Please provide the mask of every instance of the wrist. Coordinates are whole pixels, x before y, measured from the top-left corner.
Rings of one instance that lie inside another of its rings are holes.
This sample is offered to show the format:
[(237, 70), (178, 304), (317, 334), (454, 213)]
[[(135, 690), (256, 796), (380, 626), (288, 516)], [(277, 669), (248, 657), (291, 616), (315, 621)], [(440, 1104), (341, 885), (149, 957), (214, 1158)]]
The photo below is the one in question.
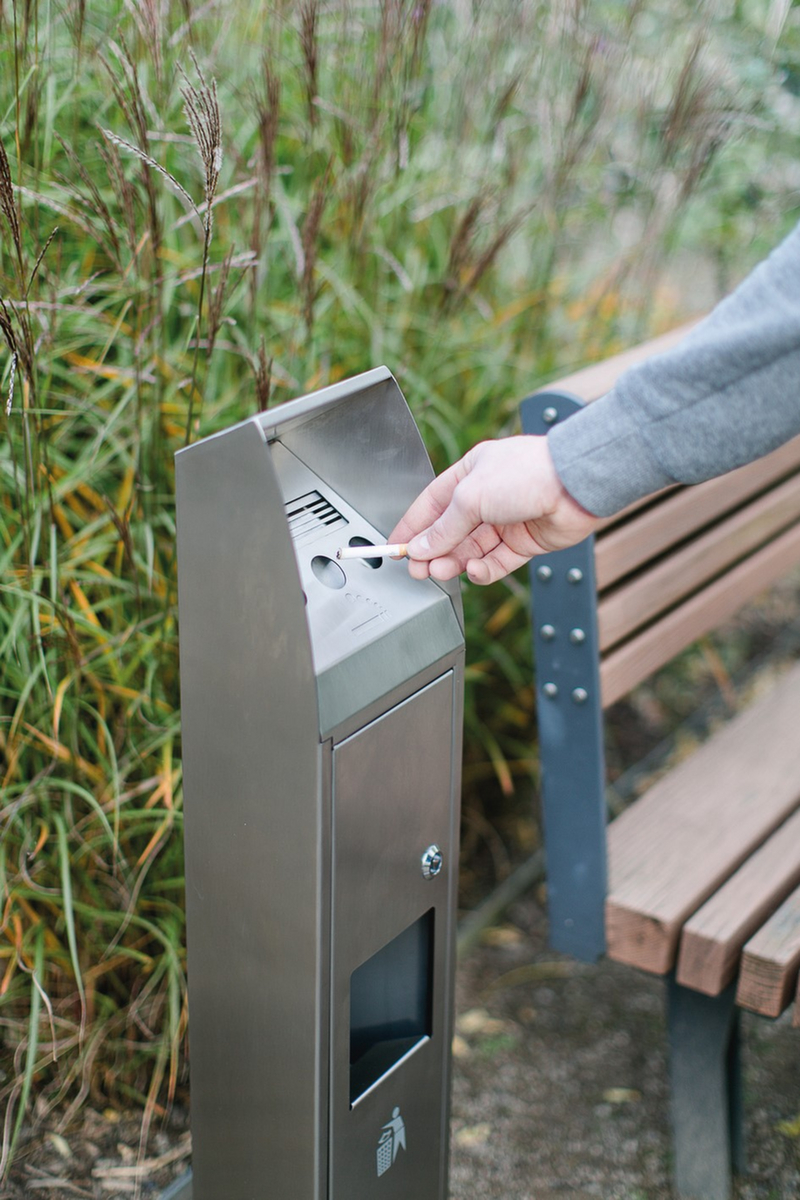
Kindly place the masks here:
[(536, 436), (538, 457), (534, 465), (538, 472), (543, 494), (541, 498), (544, 512), (549, 515), (555, 515), (566, 508), (573, 509), (576, 515), (594, 520), (594, 515), (579, 502), (566, 486), (560, 474), (553, 454), (549, 436)]

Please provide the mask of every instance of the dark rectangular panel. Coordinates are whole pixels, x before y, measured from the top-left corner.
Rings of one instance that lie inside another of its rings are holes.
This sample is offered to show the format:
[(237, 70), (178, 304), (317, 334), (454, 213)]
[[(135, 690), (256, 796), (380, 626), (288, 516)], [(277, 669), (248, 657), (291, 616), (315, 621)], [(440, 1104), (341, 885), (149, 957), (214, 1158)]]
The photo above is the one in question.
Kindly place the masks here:
[(350, 987), (350, 1099), (352, 1104), (421, 1040), (432, 1033), (434, 910), (430, 910), (416, 921), (353, 972)]

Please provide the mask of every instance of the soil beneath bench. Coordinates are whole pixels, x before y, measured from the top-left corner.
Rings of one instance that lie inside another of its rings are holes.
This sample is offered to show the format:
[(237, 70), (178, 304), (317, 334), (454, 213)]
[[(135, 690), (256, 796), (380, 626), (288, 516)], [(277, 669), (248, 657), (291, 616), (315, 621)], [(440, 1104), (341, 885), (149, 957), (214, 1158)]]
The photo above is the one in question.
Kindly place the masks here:
[[(556, 1200), (600, 1197), (604, 1200), (669, 1200), (670, 1141), (663, 981), (605, 960), (596, 966), (577, 964), (546, 949), (543, 911), (530, 898), (511, 909), (510, 922), (486, 935), (494, 945), (483, 945), (460, 969), (458, 985), (459, 1012), (453, 1110), (452, 1200)], [(796, 1200), (800, 1195), (800, 1033), (785, 1019), (775, 1022), (743, 1015), (746, 1122), (750, 1169), (737, 1186), (737, 1200)]]
[[(593, 967), (577, 964), (546, 949), (544, 912), (533, 895), (513, 906), (504, 925), (490, 931), (459, 969), (457, 985), (458, 1018), (454, 1065), (451, 1200), (589, 1200), (668, 1200), (670, 1148), (662, 981), (607, 961)], [(19, 1156), (1, 1200), (48, 1200), (154, 1198), (191, 1163), (186, 1113), (178, 1108), (167, 1126), (152, 1131), (144, 1162), (137, 1164), (138, 1116), (87, 1111), (75, 1128), (59, 1134), (41, 1129)], [(796, 1200), (800, 1195), (800, 1033), (783, 1020), (772, 1022), (744, 1015), (746, 1109), (751, 1171), (738, 1185), (737, 1200)]]

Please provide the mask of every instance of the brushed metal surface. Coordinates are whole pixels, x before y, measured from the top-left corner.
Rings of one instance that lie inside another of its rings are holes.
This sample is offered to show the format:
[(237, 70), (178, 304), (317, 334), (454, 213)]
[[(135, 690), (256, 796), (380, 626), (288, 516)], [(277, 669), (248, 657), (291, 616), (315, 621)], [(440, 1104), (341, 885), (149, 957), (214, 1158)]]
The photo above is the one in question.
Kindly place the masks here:
[[(306, 606), (306, 615), (317, 683), (320, 736), (327, 737), (350, 717), (402, 684), (436, 658), (460, 648), (464, 638), (451, 597), (433, 580), (416, 581), (409, 576), (406, 562), (386, 559), (375, 569), (363, 560), (336, 563), (336, 549), (353, 537), (380, 538), (378, 530), (324, 479), (314, 473), (278, 440), (269, 444), (269, 451), (286, 506), (299, 497), (316, 493), (346, 521), (345, 525), (310, 527), (305, 525), (293, 544)], [(349, 424), (335, 437), (330, 433), (333, 446), (349, 436)]]
[[(333, 900), (332, 947), (331, 1200), (350, 1200), (379, 1194), (387, 1200), (439, 1200), (448, 1139), (443, 1117), (450, 1035), (447, 970), (454, 915), (449, 906), (449, 880), (457, 866), (452, 823), (458, 767), (453, 760), (454, 675), (452, 671), (333, 749)], [(432, 1034), (351, 1106), (349, 1089), (350, 983), (352, 972), (431, 909), (435, 910), (434, 925)], [(382, 1129), (397, 1107), (405, 1123), (407, 1145), (377, 1186), (376, 1153)], [(442, 849), (445, 866), (436, 878), (425, 880), (420, 869), (420, 856), (432, 841)]]
[(282, 442), (358, 511), (369, 515), (373, 525), (385, 537), (433, 475), (421, 438), (394, 378), (390, 377), (351, 396), (346, 403), (322, 409), (316, 417), (280, 435)]
[(415, 675), (443, 653), (451, 654), (461, 647), (463, 640), (450, 604), (445, 600), (444, 604), (422, 611), (414, 622), (399, 626), (319, 677), (318, 688), (320, 726), (324, 734), (331, 732), (352, 713), (382, 696), (395, 685)]
[[(408, 1116), (408, 1151), (381, 1179), (381, 1194), (443, 1200), (446, 1191), (449, 1052), (451, 1028), (463, 661), (462, 615), (458, 591), (410, 580), (404, 563), (346, 564), (344, 585), (333, 588), (323, 558), (349, 536), (380, 536), (430, 476), (430, 466), (408, 409), (390, 373), (384, 367), (228, 429), (179, 453), (176, 461), (194, 1175), (182, 1185), (193, 1200), (329, 1200), (331, 1179), (340, 1179), (337, 1200), (371, 1196), (375, 1165), (378, 1137), (400, 1102)], [(331, 990), (372, 954), (430, 907), (436, 907), (433, 1032), (349, 1111), (349, 1045), (330, 1043), (342, 1030), (331, 1016)], [(285, 506), (295, 485), (319, 493), (332, 529), (290, 525)], [(331, 1142), (332, 1071), (344, 1080), (348, 1119)], [(423, 880), (419, 856), (435, 840), (449, 864), (434, 880)], [(387, 1113), (382, 1110), (390, 1079), (403, 1089)], [(342, 826), (331, 813), (335, 759)], [(407, 887), (402, 836), (407, 837), (414, 879)], [(337, 832), (337, 901), (333, 897), (333, 832)], [(366, 898), (375, 913), (351, 920)], [(404, 1173), (413, 1193), (391, 1190)], [(350, 820), (355, 810), (362, 815), (360, 834)], [(333, 1144), (341, 1148), (336, 1164), (328, 1159)], [(383, 845), (381, 868), (371, 861)], [(341, 922), (332, 933), (333, 905)], [(372, 422), (370, 439), (359, 427)]]
[[(382, 366), (267, 411), (259, 418), (267, 438), (277, 438), (358, 512), (369, 519), (383, 541), (399, 519), (433, 477), (431, 464), (409, 407), (392, 373)], [(439, 585), (450, 597), (460, 624), (463, 628), (459, 580)]]
[(450, 869), (446, 873), (447, 896), (446, 902), (451, 928), (445, 949), (445, 960), (443, 966), (443, 1000), (446, 1044), (441, 1083), (441, 1110), (440, 1125), (445, 1141), (445, 1153), (441, 1156), (439, 1194), (445, 1200), (449, 1194), (449, 1141), (452, 1076), (452, 1056), (451, 1049), (454, 1031), (455, 995), (457, 957), (456, 934), (457, 930), (460, 828), (461, 822), (461, 773), (463, 749), (463, 724), (465, 655), (463, 645), (453, 664), (453, 707), (451, 737), (452, 788), (453, 802), (450, 809), (449, 848)]
[(261, 432), (254, 420), (177, 456), (178, 543), (189, 982), (194, 1200), (249, 1200), (264, 1193), (265, 1176), (281, 1200), (308, 1200), (324, 1195), (325, 1162), (319, 1140), (324, 1135), (327, 991), (322, 989), (320, 944), (323, 933), (324, 842), (330, 821), (322, 788), (315, 687), (302, 595), (286, 522), (264, 517), (283, 512), (283, 502)]

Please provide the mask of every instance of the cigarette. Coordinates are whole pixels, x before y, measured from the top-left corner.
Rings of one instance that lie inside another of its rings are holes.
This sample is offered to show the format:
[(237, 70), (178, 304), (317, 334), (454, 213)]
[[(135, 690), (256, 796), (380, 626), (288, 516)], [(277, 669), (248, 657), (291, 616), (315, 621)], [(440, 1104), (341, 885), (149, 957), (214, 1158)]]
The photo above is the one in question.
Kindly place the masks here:
[(341, 547), (336, 552), (336, 559), (341, 560), (350, 559), (377, 558), (390, 557), (401, 558), (408, 557), (407, 544), (403, 543), (396, 544), (360, 545)]

